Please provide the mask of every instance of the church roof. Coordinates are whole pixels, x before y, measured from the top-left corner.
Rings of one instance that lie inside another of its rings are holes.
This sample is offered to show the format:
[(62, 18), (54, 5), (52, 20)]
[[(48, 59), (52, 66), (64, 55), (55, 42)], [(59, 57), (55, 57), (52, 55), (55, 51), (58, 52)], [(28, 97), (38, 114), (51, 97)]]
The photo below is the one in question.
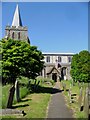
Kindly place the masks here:
[(16, 7), (16, 8), (13, 19), (12, 24), (12, 26), (17, 26), (15, 27), (22, 26), (22, 21), (21, 20), (19, 8), (18, 3)]
[(75, 54), (76, 53), (57, 53), (59, 52), (55, 53), (43, 52), (42, 51), (43, 55), (52, 55), (50, 56), (55, 55), (53, 56), (61, 55), (65, 56), (66, 54), (66, 56), (71, 55), (71, 56)]
[(60, 73), (58, 69), (54, 66), (52, 67), (50, 67), (49, 72), (48, 70), (47, 74), (51, 74), (53, 70), (55, 70), (59, 73)]

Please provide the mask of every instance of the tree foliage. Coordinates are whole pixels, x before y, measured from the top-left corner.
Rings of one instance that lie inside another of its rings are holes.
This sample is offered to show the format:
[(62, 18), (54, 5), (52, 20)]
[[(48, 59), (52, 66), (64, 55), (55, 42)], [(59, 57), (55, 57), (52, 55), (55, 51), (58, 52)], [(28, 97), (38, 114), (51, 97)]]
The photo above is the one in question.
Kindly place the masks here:
[(72, 59), (71, 68), (71, 72), (70, 70), (71, 74), (71, 75), (74, 81), (78, 81), (79, 79), (79, 81), (88, 82), (90, 81), (90, 67), (89, 69), (90, 65), (90, 53), (88, 51), (84, 50), (82, 51), (78, 54), (75, 54)]
[(6, 82), (14, 83), (17, 77), (22, 76), (20, 75), (25, 76), (29, 78), (33, 78), (34, 79), (38, 74), (39, 76), (39, 74), (43, 67), (44, 61), (43, 63), (43, 58), (44, 58), (41, 51), (38, 50), (36, 46), (32, 46), (29, 44), (23, 41), (13, 40), (12, 39), (6, 40), (3, 39), (2, 41), (1, 39), (0, 46), (2, 46), (2, 49), (0, 51), (2, 55), (2, 60), (0, 60), (0, 61), (2, 64), (2, 81), (3, 83)]

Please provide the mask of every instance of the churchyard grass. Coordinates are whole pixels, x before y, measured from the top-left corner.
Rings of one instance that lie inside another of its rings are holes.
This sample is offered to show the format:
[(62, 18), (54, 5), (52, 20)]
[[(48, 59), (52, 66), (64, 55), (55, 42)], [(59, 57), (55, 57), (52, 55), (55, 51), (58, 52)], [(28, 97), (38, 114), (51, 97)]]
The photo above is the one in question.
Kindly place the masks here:
[[(38, 77), (37, 82), (40, 81), (40, 84), (37, 90), (38, 91), (32, 91), (32, 92), (30, 91), (28, 92), (25, 87), (24, 85), (24, 87), (20, 87), (20, 92), (21, 94), (19, 95), (23, 97), (19, 103), (16, 103), (15, 100), (14, 98), (13, 107), (14, 109), (23, 110), (25, 110), (23, 111), (27, 114), (25, 116), (15, 115), (17, 116), (12, 115), (8, 116), (3, 116), (3, 118), (23, 118), (21, 117), (26, 118), (45, 118), (47, 114), (47, 109), (51, 94), (54, 83), (53, 81), (40, 78), (39, 79)], [(4, 89), (5, 91), (5, 88), (9, 90), (10, 86), (11, 85), (6, 85)], [(35, 81), (33, 80), (31, 80), (31, 82), (33, 85)], [(47, 84), (48, 81), (50, 81), (50, 84)], [(27, 95), (24, 94), (28, 93), (27, 94)]]
[[(67, 84), (66, 85), (66, 91), (63, 92), (63, 94), (64, 94), (67, 105), (69, 107), (73, 110), (74, 114), (74, 117), (79, 119), (82, 118), (86, 118), (86, 113), (84, 111), (80, 111), (79, 108), (79, 102), (78, 101), (80, 93), (80, 89), (78, 85), (78, 83), (74, 83), (74, 85), (73, 87), (71, 83), (73, 82), (70, 80), (62, 80), (60, 84), (61, 89), (63, 89), (62, 84), (63, 83)], [(76, 94), (76, 98), (73, 99), (76, 100), (72, 103), (70, 103), (70, 98), (68, 93), (68, 89), (72, 90), (71, 91), (71, 93)], [(82, 86), (83, 90), (82, 95), (83, 97), (85, 93), (85, 89), (88, 84), (89, 83), (84, 83)]]
[[(2, 105), (1, 103), (0, 108), (6, 108), (8, 99), (9, 91), (11, 86), (12, 85), (8, 84), (2, 87)], [(28, 93), (28, 89), (25, 87), (20, 87), (20, 98), (21, 98), (25, 97)], [(15, 98), (14, 96), (13, 104), (17, 103), (16, 102)]]
[(9, 90), (11, 86), (9, 83), (8, 85), (2, 86), (2, 106), (0, 106), (0, 108), (6, 108), (8, 99), (9, 91)]

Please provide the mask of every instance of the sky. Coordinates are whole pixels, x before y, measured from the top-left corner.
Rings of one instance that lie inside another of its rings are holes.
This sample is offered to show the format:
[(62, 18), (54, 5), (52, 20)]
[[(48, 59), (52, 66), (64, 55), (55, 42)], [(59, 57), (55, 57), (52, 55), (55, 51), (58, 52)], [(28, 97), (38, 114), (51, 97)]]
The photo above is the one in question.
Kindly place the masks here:
[(37, 48), (43, 52), (47, 52), (52, 53), (52, 52), (67, 53), (77, 53), (83, 50), (88, 50), (88, 3), (86, 2), (3, 2), (2, 5), (2, 37), (6, 36), (5, 35), (5, 28), (8, 24), (11, 26), (15, 10), (17, 3), (19, 6), (20, 12), (23, 26), (27, 26), (28, 28), (28, 34), (31, 44), (39, 47)]

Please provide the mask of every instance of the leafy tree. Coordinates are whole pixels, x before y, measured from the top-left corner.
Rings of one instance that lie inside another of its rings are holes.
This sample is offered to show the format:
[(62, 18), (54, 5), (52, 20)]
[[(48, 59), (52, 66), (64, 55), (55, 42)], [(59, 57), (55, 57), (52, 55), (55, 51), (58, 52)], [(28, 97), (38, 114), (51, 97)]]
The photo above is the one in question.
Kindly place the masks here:
[(25, 76), (29, 78), (34, 78), (39, 75), (39, 74), (43, 67), (44, 62), (42, 61), (44, 57), (43, 56), (41, 51), (37, 50), (37, 47), (35, 46), (30, 46), (30, 44), (23, 41), (14, 40), (10, 39), (8, 40), (2, 39), (0, 42), (0, 46), (2, 46), (2, 49), (0, 51), (2, 55), (2, 60), (0, 60), (0, 61), (2, 64), (2, 82), (4, 83), (8, 82), (9, 83), (15, 83), (17, 77), (22, 76), (20, 75)]
[(79, 78), (80, 80), (85, 82), (89, 82), (90, 78), (90, 67), (89, 69), (90, 65), (90, 53), (88, 51), (84, 50), (80, 52), (79, 55), (79, 67), (80, 73)]
[(74, 81), (78, 81), (78, 80), (82, 82), (82, 81), (85, 82), (89, 82), (90, 78), (90, 68), (89, 70), (90, 62), (90, 53), (88, 51), (84, 50), (82, 51), (78, 54), (75, 54), (72, 59), (71, 68), (71, 72), (70, 70), (71, 74), (71, 75)]
[(72, 59), (71, 67), (71, 71), (70, 72), (72, 77), (74, 81), (77, 81), (79, 78), (79, 72), (78, 68), (79, 58), (78, 54), (75, 54)]

